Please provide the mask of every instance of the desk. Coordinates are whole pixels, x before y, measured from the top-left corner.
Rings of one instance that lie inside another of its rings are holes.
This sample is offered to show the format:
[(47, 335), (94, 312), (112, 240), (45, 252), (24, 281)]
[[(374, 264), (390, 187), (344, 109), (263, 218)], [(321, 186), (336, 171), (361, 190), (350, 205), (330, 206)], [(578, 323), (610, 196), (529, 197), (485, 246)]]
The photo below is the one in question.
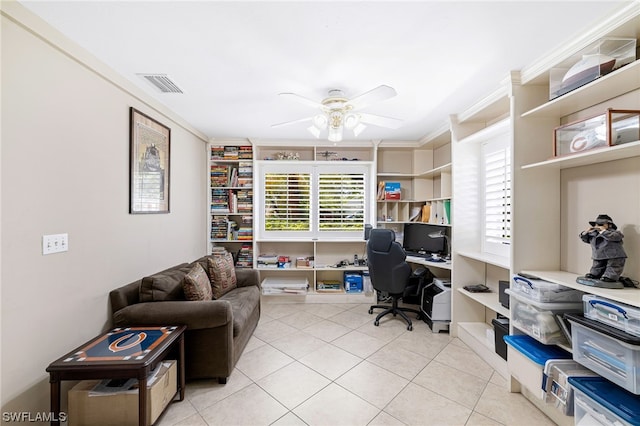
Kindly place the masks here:
[(185, 385), (184, 362), (184, 332), (187, 326), (168, 326), (164, 327), (140, 327), (118, 328), (98, 336), (50, 364), (46, 369), (50, 376), (51, 400), (51, 410), (56, 420), (52, 421), (51, 425), (59, 425), (60, 401), (60, 384), (62, 380), (113, 379), (137, 378), (139, 382), (139, 409), (138, 413), (139, 425), (147, 425), (147, 378), (151, 372), (170, 352), (177, 344), (178, 354), (178, 386), (180, 401), (184, 400)]
[(406, 262), (410, 263), (419, 264), (424, 266), (443, 269), (447, 270), (451, 270), (451, 261), (443, 262), (436, 262), (430, 261), (424, 258), (415, 256), (406, 256)]

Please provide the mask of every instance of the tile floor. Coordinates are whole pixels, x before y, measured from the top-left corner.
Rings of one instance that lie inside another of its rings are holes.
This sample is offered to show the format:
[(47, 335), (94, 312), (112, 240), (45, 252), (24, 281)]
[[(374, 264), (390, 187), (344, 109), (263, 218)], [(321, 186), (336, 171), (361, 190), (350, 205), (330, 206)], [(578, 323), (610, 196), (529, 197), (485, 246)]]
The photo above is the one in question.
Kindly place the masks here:
[(552, 421), (519, 394), (509, 393), (506, 389), (506, 381), (462, 342), (444, 333), (433, 334), (424, 322), (415, 320), (413, 332), (407, 331), (404, 321), (386, 315), (376, 328), (365, 304), (289, 304), (263, 303), (261, 321), (226, 385), (220, 385), (214, 380), (188, 382), (185, 401), (172, 403), (156, 424), (161, 426), (266, 425), (363, 425), (554, 425)]

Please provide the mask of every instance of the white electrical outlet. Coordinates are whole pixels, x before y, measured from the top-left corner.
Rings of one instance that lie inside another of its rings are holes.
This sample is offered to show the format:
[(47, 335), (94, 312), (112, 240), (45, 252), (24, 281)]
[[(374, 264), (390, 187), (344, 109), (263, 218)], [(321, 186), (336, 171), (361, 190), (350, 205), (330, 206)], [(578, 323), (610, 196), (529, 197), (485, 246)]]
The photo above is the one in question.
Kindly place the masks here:
[(64, 234), (44, 235), (42, 241), (42, 251), (44, 255), (68, 251), (68, 234)]

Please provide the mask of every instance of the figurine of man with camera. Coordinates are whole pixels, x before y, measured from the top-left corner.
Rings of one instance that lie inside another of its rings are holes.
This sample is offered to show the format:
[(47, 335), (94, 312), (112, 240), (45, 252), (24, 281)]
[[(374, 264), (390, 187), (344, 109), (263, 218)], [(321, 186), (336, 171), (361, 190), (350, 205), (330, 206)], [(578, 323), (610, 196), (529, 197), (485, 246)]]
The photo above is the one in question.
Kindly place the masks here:
[(611, 217), (605, 214), (599, 214), (595, 221), (589, 221), (590, 227), (579, 234), (582, 241), (591, 245), (593, 262), (589, 273), (585, 274), (585, 278), (598, 279), (604, 282), (612, 283), (618, 281), (622, 273), (627, 256), (623, 248), (623, 241), (624, 236), (622, 232), (618, 230)]

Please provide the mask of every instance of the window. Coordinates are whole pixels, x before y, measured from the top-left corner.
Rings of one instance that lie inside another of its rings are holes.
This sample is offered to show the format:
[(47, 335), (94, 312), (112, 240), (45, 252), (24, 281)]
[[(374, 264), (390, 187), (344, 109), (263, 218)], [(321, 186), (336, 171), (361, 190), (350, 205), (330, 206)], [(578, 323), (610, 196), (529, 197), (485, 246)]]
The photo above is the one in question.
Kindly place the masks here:
[(266, 173), (264, 179), (265, 209), (265, 229), (271, 231), (309, 231), (311, 227), (310, 200), (311, 176), (307, 173)]
[(287, 164), (266, 162), (257, 164), (257, 185), (259, 192), (257, 212), (265, 212), (256, 216), (256, 226), (258, 238), (307, 239), (363, 239), (365, 224), (368, 218), (370, 165), (362, 164), (336, 164), (328, 162), (312, 162)]
[(365, 196), (365, 174), (359, 173), (342, 174), (338, 173), (319, 173), (318, 195), (319, 213), (318, 217), (319, 223), (319, 231), (357, 231), (363, 234), (364, 228)]
[(483, 251), (504, 256), (508, 255), (511, 236), (511, 159), (508, 134), (504, 134), (483, 146), (484, 188), (484, 204), (485, 210), (483, 240)]

